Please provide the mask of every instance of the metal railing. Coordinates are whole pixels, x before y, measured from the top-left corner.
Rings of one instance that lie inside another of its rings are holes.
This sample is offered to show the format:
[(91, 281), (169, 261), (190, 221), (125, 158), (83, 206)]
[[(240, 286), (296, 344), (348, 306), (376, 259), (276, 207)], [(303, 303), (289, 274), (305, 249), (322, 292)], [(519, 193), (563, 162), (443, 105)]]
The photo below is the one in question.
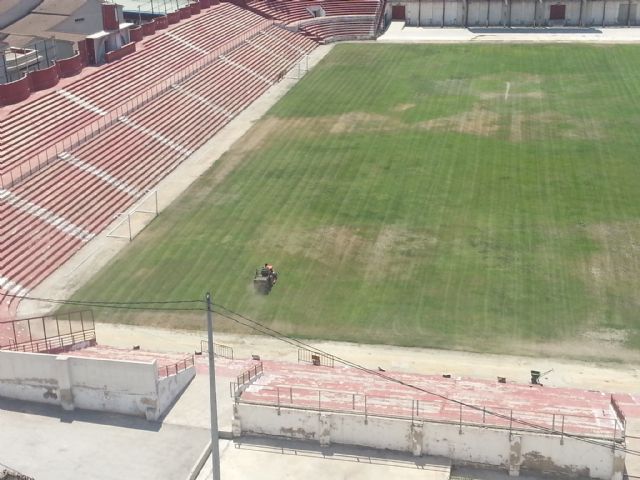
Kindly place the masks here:
[(376, 13), (376, 20), (374, 28), (374, 35), (377, 36), (383, 32), (386, 27), (385, 17), (385, 13), (387, 2), (387, 0), (381, 0), (378, 7), (379, 10)]
[(69, 334), (60, 336), (21, 344), (13, 344), (0, 348), (3, 350), (7, 350), (20, 352), (41, 353), (48, 353), (48, 352), (61, 350), (79, 343), (89, 341), (95, 340), (95, 332), (92, 330)]
[(263, 364), (264, 363), (260, 362), (244, 372), (236, 378), (236, 382), (230, 382), (230, 396), (236, 399), (236, 403), (244, 390), (248, 386), (260, 376), (263, 372)]
[[(233, 360), (234, 356), (233, 348), (232, 347), (220, 344), (214, 342), (214, 356), (225, 358)], [(208, 340), (201, 340), (200, 344), (201, 352), (208, 352)]]
[(164, 365), (158, 368), (159, 377), (167, 377), (178, 374), (179, 372), (183, 371), (192, 366), (195, 366), (195, 359), (193, 355), (190, 355), (179, 361), (173, 364)]
[(56, 143), (38, 152), (35, 156), (12, 167), (0, 174), (0, 188), (11, 188), (38, 171), (55, 162), (62, 161), (59, 157), (61, 153), (69, 151), (89, 141), (100, 134), (113, 125), (119, 122), (121, 118), (138, 109), (166, 92), (174, 85), (184, 81), (197, 72), (208, 66), (217, 60), (219, 56), (236, 48), (255, 35), (274, 24), (274, 21), (265, 19), (252, 28), (245, 31), (241, 35), (209, 52), (196, 62), (169, 76), (165, 80), (134, 96), (128, 101), (103, 115), (99, 118), (74, 132)]
[(306, 349), (298, 349), (298, 363), (303, 362), (312, 364), (318, 366), (323, 366), (334, 367), (334, 356), (324, 354), (310, 350)]
[(511, 433), (524, 432), (544, 433), (561, 437), (563, 443), (565, 435), (580, 436), (613, 442), (614, 449), (616, 443), (625, 442), (625, 426), (618, 418), (612, 417), (583, 416), (560, 413), (547, 413), (520, 411), (496, 407), (486, 407), (470, 408), (451, 402), (435, 402), (417, 398), (382, 396), (297, 386), (273, 386), (261, 385), (253, 398), (251, 388), (236, 389), (232, 395), (237, 403), (243, 403), (294, 409), (350, 413), (363, 416), (366, 423), (369, 417), (397, 418), (415, 421), (457, 425), (461, 434), (464, 426), (487, 427), (507, 430)]
[(90, 341), (95, 340), (95, 324), (92, 310), (86, 310), (50, 316), (46, 316), (0, 322), (0, 349), (27, 352), (45, 352), (62, 349), (83, 341)]

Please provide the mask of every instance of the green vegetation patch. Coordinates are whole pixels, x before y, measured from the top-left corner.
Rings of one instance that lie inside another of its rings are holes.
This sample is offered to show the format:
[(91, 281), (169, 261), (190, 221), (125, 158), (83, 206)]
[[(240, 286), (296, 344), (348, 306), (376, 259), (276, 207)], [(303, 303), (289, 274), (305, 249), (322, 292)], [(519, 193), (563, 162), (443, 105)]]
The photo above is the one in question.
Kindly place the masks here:
[[(575, 342), (603, 339), (629, 348), (640, 349), (640, 164), (637, 156), (640, 151), (640, 50), (633, 46), (542, 45), (463, 45), (459, 46), (340, 44), (232, 148), (216, 165), (73, 298), (126, 301), (198, 298), (208, 289), (214, 291), (215, 301), (291, 334), (308, 337), (493, 351), (515, 351), (550, 342)], [(201, 327), (201, 314), (98, 312), (98, 320)], [(280, 272), (281, 280), (268, 297), (254, 295), (251, 283), (255, 267), (269, 260)]]

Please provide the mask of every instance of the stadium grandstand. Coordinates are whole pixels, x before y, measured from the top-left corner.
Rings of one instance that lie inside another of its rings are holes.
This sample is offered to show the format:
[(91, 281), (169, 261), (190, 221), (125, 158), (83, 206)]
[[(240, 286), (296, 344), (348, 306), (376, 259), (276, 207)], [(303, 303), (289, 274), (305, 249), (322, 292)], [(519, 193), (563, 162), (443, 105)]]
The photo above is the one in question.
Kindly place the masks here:
[[(36, 403), (68, 412), (82, 410), (140, 418), (155, 426), (139, 427), (147, 439), (164, 433), (159, 426), (186, 402), (203, 403), (204, 382), (214, 372), (224, 383), (220, 414), (228, 420), (221, 427), (230, 442), (246, 435), (309, 442), (325, 448), (335, 444), (403, 453), (413, 457), (436, 456), (448, 459), (432, 469), (444, 480), (452, 478), (452, 463), (501, 469), (515, 477), (523, 473), (568, 478), (625, 479), (625, 461), (640, 452), (631, 448), (640, 415), (640, 396), (565, 386), (543, 387), (535, 370), (530, 383), (498, 377), (478, 379), (455, 374), (376, 370), (313, 347), (217, 304), (215, 315), (294, 348), (297, 361), (276, 349), (272, 360), (253, 352), (251, 340), (242, 339), (243, 355), (234, 354), (233, 347), (189, 337), (180, 344), (171, 336), (169, 350), (99, 343), (93, 313), (86, 309), (22, 319), (17, 315), (20, 302), (97, 236), (104, 234), (119, 216), (149, 198), (161, 182), (261, 97), (303, 64), (320, 45), (338, 41), (375, 39), (391, 19), (421, 25), (439, 17), (443, 24), (468, 24), (469, 2), (448, 17), (449, 1), (426, 20), (421, 5), (416, 15), (413, 3), (382, 0), (264, 0), (128, 1), (123, 5), (95, 0), (42, 1), (7, 2), (0, 14), (3, 49), (0, 93), (0, 400)], [(177, 478), (178, 456), (195, 465), (188, 476), (196, 479), (213, 447), (197, 443), (199, 459), (186, 450), (193, 424), (180, 424), (175, 438), (159, 456), (177, 468), (149, 478)], [(212, 315), (211, 302), (205, 308), (199, 299), (152, 302), (163, 315), (186, 311)], [(98, 425), (106, 439), (108, 426), (134, 431), (133, 419), (119, 423), (109, 417), (75, 426), (68, 416), (54, 428), (88, 428)], [(144, 309), (148, 304), (94, 302), (80, 307)], [(43, 467), (30, 458), (16, 467), (37, 479)], [(201, 429), (208, 418), (190, 404), (185, 415)], [(0, 479), (30, 478), (0, 463)], [(512, 22), (511, 0), (505, 0), (498, 23)], [(616, 15), (616, 22), (636, 22), (630, 6)], [(14, 406), (5, 410), (19, 415), (19, 429), (31, 413)], [(0, 451), (0, 462), (22, 461), (24, 454), (5, 459), (8, 449)], [(429, 462), (408, 464), (413, 471), (428, 470)], [(553, 16), (561, 11), (537, 0)], [(108, 466), (95, 470), (108, 479)], [(49, 421), (50, 413), (34, 416)], [(47, 299), (64, 305), (64, 299)]]

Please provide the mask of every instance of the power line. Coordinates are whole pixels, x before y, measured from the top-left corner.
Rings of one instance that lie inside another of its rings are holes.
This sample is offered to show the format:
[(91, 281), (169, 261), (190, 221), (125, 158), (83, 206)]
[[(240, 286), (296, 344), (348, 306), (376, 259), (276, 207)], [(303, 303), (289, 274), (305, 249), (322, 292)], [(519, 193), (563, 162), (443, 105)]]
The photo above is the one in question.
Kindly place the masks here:
[[(250, 318), (236, 312), (220, 304), (213, 305), (225, 311), (215, 311), (218, 315), (266, 335), (289, 344), (298, 348), (305, 348), (330, 357), (342, 364), (381, 378), (385, 380), (437, 397), (461, 406), (522, 425), (543, 432), (555, 434), (560, 433), (551, 428), (533, 423), (523, 419), (506, 415), (434, 392), (391, 376), (337, 356), (310, 345), (300, 340), (295, 339)], [(599, 441), (568, 433), (563, 433), (563, 436), (601, 447), (611, 448), (609, 444), (605, 444)], [(640, 456), (640, 451), (620, 447), (620, 450), (630, 454)], [(232, 316), (241, 317), (242, 321)]]
[(128, 301), (124, 302), (114, 301), (72, 300), (44, 298), (33, 297), (28, 295), (17, 295), (8, 293), (4, 296), (22, 300), (39, 301), (60, 304), (74, 304), (93, 305), (97, 306), (102, 305), (148, 305), (175, 304), (198, 303), (203, 305), (202, 311), (206, 311), (203, 300), (200, 299), (190, 300), (183, 299), (179, 300), (165, 300), (161, 301), (157, 300), (139, 301)]
[[(253, 330), (298, 348), (312, 350), (332, 358), (342, 364), (386, 380), (473, 410), (543, 432), (557, 434), (558, 432), (551, 428), (533, 423), (523, 419), (503, 414), (437, 393), (407, 382), (340, 357), (310, 345), (302, 341), (288, 336), (259, 322), (219, 304), (212, 305), (224, 311), (215, 311), (218, 315)], [(128, 302), (67, 300), (31, 297), (27, 295), (21, 295), (5, 294), (11, 297), (20, 299), (46, 302), (64, 305), (89, 306), (98, 308), (157, 311), (198, 311), (207, 312), (202, 300), (177, 300)], [(602, 447), (610, 448), (610, 446), (599, 441), (563, 432), (565, 437)], [(195, 304), (203, 304), (203, 307), (168, 307), (164, 305), (180, 304)], [(628, 454), (640, 456), (640, 451), (622, 448), (618, 448)], [(164, 306), (156, 308), (151, 305), (162, 305)]]

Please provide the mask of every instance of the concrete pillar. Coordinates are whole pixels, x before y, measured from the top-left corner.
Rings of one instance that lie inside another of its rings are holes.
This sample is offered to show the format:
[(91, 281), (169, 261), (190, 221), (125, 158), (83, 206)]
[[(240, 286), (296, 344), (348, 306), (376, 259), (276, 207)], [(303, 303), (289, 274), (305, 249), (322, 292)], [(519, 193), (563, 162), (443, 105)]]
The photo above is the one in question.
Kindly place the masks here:
[(509, 476), (519, 476), (520, 471), (520, 467), (522, 460), (521, 456), (522, 447), (521, 443), (522, 439), (520, 435), (511, 435), (510, 440), (509, 465)]
[(319, 416), (318, 440), (319, 440), (321, 446), (325, 447), (330, 445), (331, 435), (331, 414), (327, 413), (320, 413)]
[(423, 428), (423, 424), (411, 424), (411, 451), (414, 456), (421, 456), (423, 451), (423, 443), (424, 439)]
[(233, 406), (232, 430), (233, 438), (237, 438), (242, 435), (241, 420), (239, 413), (238, 406), (239, 405), (235, 404)]
[(621, 444), (619, 450), (618, 448), (614, 451), (613, 470), (611, 480), (622, 480), (624, 475), (625, 467), (625, 452), (622, 450), (623, 446)]
[(74, 406), (73, 395), (71, 385), (71, 377), (69, 357), (65, 356), (56, 356), (56, 369), (58, 376), (59, 398), (60, 404), (64, 410), (74, 410)]

